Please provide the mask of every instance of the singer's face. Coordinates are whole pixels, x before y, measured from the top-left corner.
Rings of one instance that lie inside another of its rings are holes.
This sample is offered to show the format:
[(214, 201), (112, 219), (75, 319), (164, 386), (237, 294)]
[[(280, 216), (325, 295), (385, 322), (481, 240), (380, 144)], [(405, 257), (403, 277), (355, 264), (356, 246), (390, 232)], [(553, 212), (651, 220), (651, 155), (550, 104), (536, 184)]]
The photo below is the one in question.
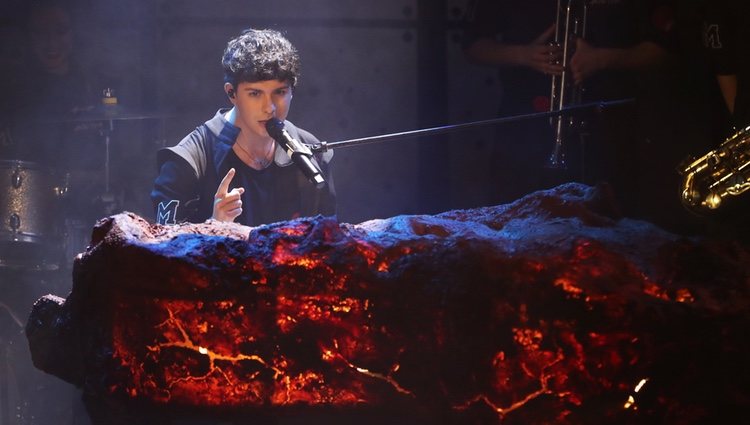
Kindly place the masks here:
[(292, 89), (288, 81), (267, 80), (256, 82), (240, 82), (237, 87), (234, 98), (229, 97), (237, 111), (235, 124), (251, 137), (269, 138), (265, 125), (268, 120), (274, 117), (282, 121), (287, 118), (292, 98)]

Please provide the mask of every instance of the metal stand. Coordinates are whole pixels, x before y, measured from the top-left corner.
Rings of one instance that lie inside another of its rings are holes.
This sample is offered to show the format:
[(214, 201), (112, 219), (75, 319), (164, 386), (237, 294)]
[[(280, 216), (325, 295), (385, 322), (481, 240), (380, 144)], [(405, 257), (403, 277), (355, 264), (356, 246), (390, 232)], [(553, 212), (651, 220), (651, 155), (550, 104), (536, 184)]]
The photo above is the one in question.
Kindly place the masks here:
[(115, 201), (115, 195), (111, 191), (111, 136), (114, 130), (114, 120), (108, 119), (101, 131), (101, 133), (104, 139), (105, 155), (104, 160), (104, 192), (99, 198), (103, 206), (104, 213), (108, 215), (113, 213), (116, 208)]
[(571, 115), (575, 112), (591, 109), (602, 110), (614, 107), (626, 105), (635, 102), (633, 98), (608, 101), (594, 102), (567, 107), (554, 111), (526, 114), (451, 125), (388, 134), (328, 143), (324, 142), (317, 146), (310, 146), (314, 152), (324, 152), (329, 149), (361, 145), (425, 136), (452, 133), (466, 129), (481, 126), (505, 124), (518, 121)]
[[(8, 335), (0, 334), (0, 421), (0, 425), (27, 425), (27, 413), (28, 403), (23, 400), (22, 394), (18, 394), (19, 398), (19, 403), (15, 404), (11, 403), (11, 382), (13, 381), (12, 356), (12, 342)], [(23, 329), (23, 324), (10, 308), (4, 303), (0, 302), (0, 312), (5, 312), (11, 320), (13, 325), (18, 325), (19, 329)], [(16, 326), (11, 326), (14, 330)], [(16, 392), (20, 392), (19, 387)]]
[(105, 169), (105, 194), (109, 194), (110, 184), (110, 154), (111, 134), (114, 128), (113, 121), (108, 119), (108, 127), (104, 131), (103, 129), (105, 141), (105, 159), (104, 163)]
[(2, 349), (2, 360), (0, 366), (0, 412), (2, 415), (0, 419), (3, 425), (7, 424), (10, 425), (11, 423), (10, 395), (9, 386), (10, 361), (9, 348), (4, 337), (0, 335), (0, 346)]

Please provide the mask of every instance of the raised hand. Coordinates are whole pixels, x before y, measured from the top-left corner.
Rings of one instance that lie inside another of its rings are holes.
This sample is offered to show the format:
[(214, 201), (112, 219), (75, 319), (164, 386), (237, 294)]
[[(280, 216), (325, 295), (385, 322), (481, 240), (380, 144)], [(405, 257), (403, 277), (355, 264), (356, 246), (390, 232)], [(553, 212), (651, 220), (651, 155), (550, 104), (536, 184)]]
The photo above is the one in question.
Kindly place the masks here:
[(214, 197), (213, 213), (212, 218), (216, 220), (230, 222), (235, 220), (242, 212), (242, 205), (241, 196), (244, 192), (244, 188), (240, 187), (229, 190), (229, 186), (235, 174), (235, 169), (231, 168), (220, 183)]

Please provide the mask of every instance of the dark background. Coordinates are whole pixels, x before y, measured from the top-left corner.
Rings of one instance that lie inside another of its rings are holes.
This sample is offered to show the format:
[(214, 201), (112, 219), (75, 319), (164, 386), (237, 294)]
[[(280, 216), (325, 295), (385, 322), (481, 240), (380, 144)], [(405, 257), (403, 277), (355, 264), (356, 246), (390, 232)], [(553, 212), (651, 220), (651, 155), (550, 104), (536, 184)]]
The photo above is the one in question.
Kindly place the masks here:
[[(154, 221), (149, 195), (156, 174), (155, 151), (174, 144), (221, 108), (230, 106), (222, 87), (221, 55), (227, 41), (247, 27), (280, 29), (299, 50), (302, 60), (302, 74), (288, 119), (328, 142), (486, 119), (496, 117), (503, 90), (495, 69), (468, 64), (461, 51), (462, 28), (469, 0), (290, 0), (276, 3), (250, 0), (71, 0), (73, 10), (76, 60), (116, 92), (120, 105), (150, 116), (144, 119), (115, 121), (112, 136), (112, 185), (129, 189), (116, 208), (134, 212)], [(339, 221), (352, 223), (404, 214), (423, 214), (490, 205), (493, 185), (511, 185), (539, 172), (539, 165), (517, 158), (529, 171), (504, 182), (491, 181), (493, 143), (503, 137), (502, 128), (480, 127), (452, 134), (338, 149), (333, 160)], [(24, 338), (11, 313), (23, 322), (34, 299), (49, 292), (64, 296), (71, 286), (68, 265), (58, 275), (0, 273), (5, 310), (3, 318), (4, 381), (12, 402), (8, 408), (24, 417), (13, 423), (63, 424), (88, 422), (74, 387), (44, 374), (31, 367)], [(23, 66), (29, 55), (20, 12), (25, 1), (4, 0), (0, 8), (0, 68), (3, 82), (24, 77)], [(678, 188), (667, 187), (663, 198), (678, 197)], [(684, 121), (695, 123), (705, 117), (689, 116)], [(677, 163), (663, 163), (668, 175)], [(663, 128), (653, 134), (678, 134)], [(95, 131), (80, 137), (100, 138)], [(634, 179), (641, 170), (633, 164)], [(40, 102), (46, 93), (35, 93)], [(684, 68), (680, 72), (692, 72), (696, 69)], [(691, 94), (691, 86), (682, 91)]]

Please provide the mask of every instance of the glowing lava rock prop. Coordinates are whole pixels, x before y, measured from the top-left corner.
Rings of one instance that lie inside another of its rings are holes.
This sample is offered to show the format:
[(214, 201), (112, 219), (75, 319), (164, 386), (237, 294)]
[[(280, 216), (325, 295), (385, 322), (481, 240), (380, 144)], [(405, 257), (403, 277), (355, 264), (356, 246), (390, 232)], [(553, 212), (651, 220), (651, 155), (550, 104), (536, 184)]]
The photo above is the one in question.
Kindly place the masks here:
[(737, 246), (709, 244), (682, 239), (645, 222), (616, 218), (603, 191), (571, 183), (547, 191), (537, 192), (508, 205), (425, 216), (403, 216), (351, 225), (318, 216), (254, 228), (224, 223), (157, 226), (129, 213), (103, 219), (94, 230), (89, 249), (75, 260), (72, 292), (67, 299), (47, 295), (35, 304), (26, 329), (35, 366), (83, 388), (84, 393), (155, 409), (187, 407), (226, 412), (234, 409), (337, 408), (420, 406), (458, 423), (580, 424), (585, 423), (699, 423), (730, 418), (750, 407), (748, 355), (748, 254)]

